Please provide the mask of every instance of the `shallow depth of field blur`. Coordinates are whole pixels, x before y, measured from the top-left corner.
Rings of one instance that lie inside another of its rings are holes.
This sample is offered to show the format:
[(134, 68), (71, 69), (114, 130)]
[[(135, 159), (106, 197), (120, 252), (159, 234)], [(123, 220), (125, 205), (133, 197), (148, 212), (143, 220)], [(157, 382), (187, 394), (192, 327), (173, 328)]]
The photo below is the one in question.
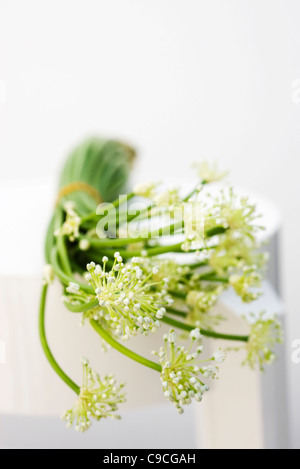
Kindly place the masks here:
[(136, 179), (145, 180), (188, 180), (191, 174), (191, 164), (202, 159), (216, 160), (222, 168), (229, 169), (232, 183), (266, 196), (278, 205), (284, 216), (280, 242), (282, 295), (286, 305), (288, 321), (286, 339), (291, 445), (300, 448), (300, 366), (292, 362), (292, 342), (300, 337), (300, 315), (298, 263), (300, 259), (299, 229), (300, 167), (300, 32), (299, 28), (300, 4), (298, 0), (188, 0), (96, 0), (76, 1), (0, 0), (0, 185), (12, 179), (54, 179), (64, 157), (72, 146), (86, 136), (94, 134), (120, 138), (136, 145), (139, 155), (136, 164)]

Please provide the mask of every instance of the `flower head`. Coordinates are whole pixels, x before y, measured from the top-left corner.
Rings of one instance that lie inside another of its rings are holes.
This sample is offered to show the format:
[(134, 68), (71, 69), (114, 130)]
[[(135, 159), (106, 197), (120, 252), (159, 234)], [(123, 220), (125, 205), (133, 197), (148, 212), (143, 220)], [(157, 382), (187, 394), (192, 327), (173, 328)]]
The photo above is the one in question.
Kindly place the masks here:
[(191, 331), (190, 335), (191, 343), (188, 349), (182, 346), (176, 345), (176, 335), (173, 329), (164, 339), (164, 346), (156, 354), (162, 367), (161, 378), (164, 394), (169, 401), (173, 402), (179, 413), (183, 412), (183, 406), (191, 403), (194, 397), (197, 401), (201, 401), (204, 393), (209, 390), (208, 386), (204, 383), (203, 379), (211, 378), (215, 378), (218, 370), (214, 365), (204, 365), (205, 362), (219, 362), (223, 361), (220, 350), (209, 360), (200, 361), (199, 358), (203, 350), (203, 345), (198, 345), (195, 349), (195, 344), (201, 340), (201, 331), (197, 328)]
[(51, 265), (50, 264), (46, 264), (48, 265), (45, 265), (43, 275), (43, 284), (45, 285), (49, 285), (54, 281), (54, 277), (55, 277), (54, 271)]
[(66, 219), (61, 228), (55, 231), (55, 236), (64, 235), (68, 236), (70, 241), (72, 242), (79, 237), (79, 228), (81, 223), (81, 219), (75, 211), (75, 206), (73, 202), (67, 202), (64, 206), (64, 207), (66, 214)]
[(134, 194), (140, 196), (147, 198), (152, 199), (156, 196), (156, 189), (159, 183), (155, 182), (145, 182), (147, 183), (142, 183), (136, 184), (133, 190)]
[(192, 325), (204, 328), (211, 329), (219, 324), (224, 318), (223, 316), (216, 314), (211, 313), (210, 311), (216, 304), (220, 296), (223, 291), (223, 287), (219, 286), (214, 288), (203, 289), (200, 291), (191, 290), (188, 294), (186, 300), (189, 310), (187, 320)]
[(273, 348), (279, 343), (282, 343), (283, 335), (281, 325), (279, 321), (275, 317), (271, 318), (266, 318), (265, 313), (261, 313), (258, 319), (251, 326), (249, 341), (246, 345), (247, 356), (243, 364), (248, 364), (253, 370), (257, 363), (262, 371), (264, 368), (264, 364), (271, 364), (276, 360), (276, 355)]
[(215, 197), (214, 203), (213, 212), (220, 225), (234, 232), (239, 233), (239, 235), (249, 237), (252, 239), (255, 232), (262, 227), (256, 224), (256, 222), (260, 215), (257, 214), (255, 205), (251, 204), (248, 197), (242, 197), (235, 194), (232, 188), (226, 191), (222, 190), (220, 197)]
[(169, 206), (171, 209), (175, 206), (179, 204), (180, 204), (181, 200), (179, 194), (178, 188), (171, 188), (167, 190), (158, 194), (154, 197), (154, 202), (159, 205), (161, 204), (165, 205), (165, 204)]
[(183, 211), (183, 217), (185, 236), (185, 241), (182, 247), (184, 251), (188, 251), (191, 249), (199, 249), (204, 247), (205, 243), (205, 217), (204, 208), (202, 202), (197, 200), (184, 203), (182, 207)]
[(102, 418), (121, 418), (113, 412), (118, 411), (118, 404), (125, 402), (125, 396), (122, 391), (124, 384), (117, 385), (113, 375), (109, 375), (102, 378), (90, 368), (87, 359), (82, 359), (83, 371), (83, 383), (77, 400), (73, 408), (65, 412), (61, 418), (67, 422), (67, 428), (71, 428), (75, 423), (75, 430), (81, 432), (88, 430), (92, 423), (91, 418), (98, 421)]
[(88, 240), (86, 239), (81, 239), (79, 243), (79, 249), (83, 251), (86, 251), (90, 249), (90, 244)]
[(208, 260), (211, 267), (217, 272), (222, 275), (229, 271), (240, 271), (245, 267), (251, 267), (259, 272), (263, 272), (265, 268), (266, 262), (269, 256), (265, 253), (258, 252), (258, 244), (248, 237), (236, 237), (229, 231), (228, 231), (219, 238), (219, 242), (211, 254)]
[(194, 163), (194, 167), (196, 168), (198, 176), (200, 177), (200, 179), (206, 183), (210, 183), (219, 181), (225, 177), (228, 173), (229, 172), (220, 172), (218, 169), (216, 164), (210, 165), (208, 162), (204, 161), (205, 162), (198, 163)]
[[(99, 319), (103, 318), (113, 326), (117, 335), (125, 340), (139, 332), (147, 336), (149, 332), (154, 332), (160, 325), (159, 321), (163, 316), (165, 312), (164, 306), (167, 302), (166, 291), (153, 290), (153, 287), (158, 285), (151, 279), (157, 274), (158, 270), (156, 267), (146, 276), (137, 263), (133, 263), (124, 265), (122, 258), (117, 251), (114, 256), (115, 260), (111, 271), (106, 272), (107, 257), (103, 257), (103, 267), (92, 262), (87, 266), (88, 272), (86, 279), (93, 287), (100, 306), (97, 313)], [(95, 312), (94, 319), (96, 319)]]
[(168, 287), (168, 289), (173, 290), (181, 290), (188, 288), (190, 282), (189, 281), (186, 276), (190, 272), (190, 268), (185, 265), (180, 265), (172, 259), (166, 258), (156, 258), (148, 257), (146, 258), (141, 258), (140, 263), (141, 267), (145, 273), (153, 273), (152, 279), (157, 285), (159, 287), (164, 289)]
[(242, 275), (237, 274), (231, 275), (229, 279), (230, 284), (234, 289), (238, 296), (240, 296), (244, 302), (248, 303), (254, 301), (260, 296), (260, 292), (250, 290), (252, 288), (260, 286), (261, 282), (261, 275), (252, 268), (248, 267), (244, 267)]

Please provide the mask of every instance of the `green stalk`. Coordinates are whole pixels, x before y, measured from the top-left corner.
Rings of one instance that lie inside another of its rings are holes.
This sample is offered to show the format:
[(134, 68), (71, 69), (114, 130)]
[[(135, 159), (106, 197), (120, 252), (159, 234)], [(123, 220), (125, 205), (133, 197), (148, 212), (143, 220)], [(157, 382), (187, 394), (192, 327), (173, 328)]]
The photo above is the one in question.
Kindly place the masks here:
[(180, 311), (174, 308), (168, 307), (167, 310), (168, 313), (172, 315), (180, 316), (184, 318), (186, 318), (186, 317), (188, 313), (184, 312), (185, 311)]
[(168, 290), (169, 293), (173, 296), (177, 298), (185, 300), (187, 295), (186, 293), (181, 292), (173, 290)]
[(86, 284), (79, 282), (71, 275), (66, 274), (61, 268), (58, 261), (58, 253), (57, 248), (55, 245), (52, 249), (51, 254), (51, 263), (54, 271), (56, 275), (61, 281), (64, 285), (68, 285), (71, 282), (77, 283), (84, 292), (95, 294), (94, 289), (90, 286)]
[[(72, 275), (72, 270), (70, 264), (68, 253), (65, 240), (65, 236), (59, 234), (56, 236), (57, 242), (57, 247), (63, 268), (68, 275)], [(63, 220), (63, 212), (61, 208), (58, 208), (55, 217), (55, 230), (59, 230), (61, 228)]]
[[(248, 342), (250, 336), (231, 335), (209, 331), (202, 329), (200, 329), (201, 334), (204, 336), (216, 339), (220, 339), (232, 341)], [(195, 329), (195, 326), (188, 325), (174, 319), (165, 316), (160, 320), (163, 322), (177, 328), (188, 331), (191, 331)]]
[(109, 333), (105, 331), (99, 323), (92, 319), (90, 322), (91, 325), (98, 334), (110, 345), (118, 351), (124, 355), (141, 364), (159, 372), (163, 371), (162, 370), (161, 365), (145, 358), (141, 356), (130, 350), (121, 344), (111, 337)]
[(203, 274), (199, 276), (199, 279), (211, 282), (229, 283), (229, 279), (226, 277), (224, 277), (218, 276), (213, 273), (208, 273), (210, 274)]
[(99, 306), (99, 300), (97, 299), (90, 302), (84, 304), (74, 305), (65, 301), (64, 304), (67, 308), (70, 311), (74, 313), (82, 313)]
[(42, 347), (47, 358), (49, 362), (53, 369), (57, 374), (75, 393), (79, 395), (80, 391), (80, 387), (74, 382), (69, 377), (61, 368), (56, 361), (49, 347), (46, 336), (45, 327), (45, 310), (48, 285), (43, 285), (40, 303), (39, 316), (39, 333)]
[(188, 201), (195, 193), (199, 192), (199, 185), (205, 185), (206, 183), (206, 181), (202, 181), (202, 182), (199, 183), (201, 184), (197, 184), (197, 185), (183, 200), (183, 202), (188, 202)]
[(132, 191), (131, 193), (124, 195), (120, 200), (120, 197), (117, 198), (112, 204), (115, 208), (119, 207), (121, 205), (125, 202), (131, 200), (135, 195)]
[[(130, 193), (126, 195), (125, 194), (121, 201), (119, 197), (112, 202), (111, 201), (111, 205), (117, 208), (125, 202), (128, 201), (133, 198), (135, 194), (134, 193)], [(93, 212), (89, 214), (82, 218), (81, 222), (81, 226), (82, 225), (88, 221), (92, 221), (102, 216), (96, 213), (97, 212)]]

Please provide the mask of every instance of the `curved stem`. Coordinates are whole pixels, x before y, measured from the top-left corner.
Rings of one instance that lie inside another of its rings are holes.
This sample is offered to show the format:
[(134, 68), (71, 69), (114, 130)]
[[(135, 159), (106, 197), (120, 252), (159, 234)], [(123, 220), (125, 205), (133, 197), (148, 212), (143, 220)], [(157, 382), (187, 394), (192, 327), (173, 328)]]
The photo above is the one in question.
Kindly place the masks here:
[(118, 342), (114, 339), (112, 337), (109, 333), (105, 331), (99, 323), (94, 320), (90, 320), (90, 324), (94, 329), (107, 343), (120, 352), (135, 361), (143, 365), (153, 369), (159, 372), (162, 370), (161, 365), (145, 358), (141, 356), (130, 350)]
[[(69, 275), (72, 275), (72, 270), (70, 264), (68, 253), (65, 240), (65, 236), (59, 233), (56, 238), (57, 238), (57, 248), (60, 256), (61, 262), (65, 272)], [(61, 228), (63, 220), (63, 213), (61, 208), (58, 208), (57, 211), (55, 218), (55, 225), (54, 223), (55, 230), (59, 230)]]
[(73, 276), (69, 275), (66, 274), (61, 268), (58, 262), (58, 251), (56, 246), (55, 245), (52, 249), (51, 254), (51, 262), (54, 272), (64, 285), (68, 285), (71, 282), (77, 283), (83, 291), (94, 294), (94, 289), (90, 286), (77, 281)]
[[(216, 339), (220, 339), (233, 341), (248, 342), (249, 338), (249, 336), (230, 335), (228, 334), (218, 333), (213, 331), (209, 331), (202, 329), (200, 329), (201, 334), (204, 336)], [(177, 328), (188, 331), (191, 331), (195, 329), (195, 326), (193, 326), (189, 325), (168, 317), (164, 316), (161, 320), (163, 322)]]
[(186, 318), (186, 317), (188, 313), (184, 312), (185, 311), (180, 311), (174, 308), (168, 307), (167, 310), (168, 313), (172, 315), (180, 316), (184, 318)]
[(210, 282), (228, 283), (229, 283), (229, 281), (228, 277), (223, 277), (216, 275), (213, 271), (212, 273), (208, 273), (200, 275), (199, 278), (199, 279)]
[(44, 285), (42, 291), (40, 303), (39, 318), (39, 331), (42, 347), (47, 358), (49, 362), (53, 369), (57, 374), (76, 394), (80, 394), (80, 387), (76, 383), (72, 381), (69, 377), (61, 368), (56, 361), (49, 347), (46, 336), (45, 327), (45, 310), (48, 287), (47, 285)]
[(185, 264), (185, 267), (189, 267), (192, 270), (202, 267), (206, 267), (208, 264), (208, 262), (206, 261), (200, 261), (202, 262), (198, 262), (191, 264)]
[(180, 299), (184, 299), (185, 300), (187, 296), (187, 294), (186, 293), (174, 290), (168, 290), (168, 294), (169, 293), (173, 296)]
[[(119, 197), (112, 202), (111, 201), (111, 206), (113, 206), (116, 208), (118, 208), (122, 203), (126, 202), (126, 199), (128, 201), (133, 198), (135, 194), (133, 192), (126, 195), (124, 195), (124, 197), (120, 199)], [(81, 224), (82, 226), (85, 222), (93, 220), (101, 217), (101, 215), (96, 213), (97, 212), (92, 212), (81, 219)]]
[[(146, 254), (147, 253), (146, 257), (150, 257), (165, 253), (172, 252), (182, 252), (182, 248), (181, 250), (182, 243), (177, 243), (173, 245), (163, 246), (154, 247), (147, 250), (146, 248), (139, 250), (131, 251), (127, 249), (125, 250), (118, 249), (118, 251), (123, 258), (128, 259), (134, 257), (142, 257), (142, 253), (144, 250)], [(113, 258), (114, 256), (115, 250), (108, 250), (106, 249), (102, 251), (109, 257)]]
[(215, 227), (210, 229), (206, 231), (206, 236), (208, 237), (212, 237), (216, 235), (223, 234), (227, 231), (228, 231), (229, 228), (225, 228), (221, 226), (217, 226)]
[(188, 194), (187, 195), (183, 200), (183, 202), (188, 202), (191, 197), (196, 193), (199, 192), (199, 185), (202, 185), (203, 186), (207, 184), (207, 182), (203, 180), (204, 181), (200, 181), (200, 183), (198, 183), (196, 187)]
[(91, 301), (91, 302), (79, 304), (73, 304), (66, 301), (64, 301), (64, 304), (69, 311), (75, 313), (82, 313), (99, 306), (99, 300), (98, 299)]

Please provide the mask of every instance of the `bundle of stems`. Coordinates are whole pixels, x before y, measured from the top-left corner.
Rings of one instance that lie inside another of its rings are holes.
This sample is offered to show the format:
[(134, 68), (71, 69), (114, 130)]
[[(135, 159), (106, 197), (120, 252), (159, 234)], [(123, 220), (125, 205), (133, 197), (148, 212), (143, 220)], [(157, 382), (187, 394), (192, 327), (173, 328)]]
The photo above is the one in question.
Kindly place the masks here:
[[(82, 359), (83, 381), (81, 386), (75, 383), (58, 364), (48, 344), (45, 328), (45, 309), (48, 289), (55, 276), (62, 285), (64, 304), (69, 311), (82, 317), (100, 337), (103, 344), (113, 348), (140, 364), (159, 372), (162, 383), (162, 391), (181, 414), (183, 407), (194, 399), (199, 401), (209, 388), (205, 380), (216, 377), (218, 370), (217, 364), (225, 359), (226, 351), (218, 349), (210, 359), (200, 360), (203, 349), (203, 337), (226, 340), (245, 350), (245, 364), (263, 369), (264, 364), (270, 364), (275, 360), (274, 345), (282, 340), (280, 325), (274, 315), (263, 313), (249, 322), (249, 335), (224, 334), (220, 325), (225, 318), (216, 313), (214, 307), (225, 289), (232, 288), (247, 304), (257, 299), (266, 259), (259, 249), (256, 237), (258, 215), (247, 199), (237, 197), (232, 189), (222, 191), (216, 196), (204, 195), (203, 187), (220, 179), (225, 175), (205, 163), (197, 164), (198, 184), (183, 196), (176, 187), (160, 192), (157, 183), (142, 183), (127, 191), (126, 186), (135, 152), (130, 146), (114, 141), (90, 139), (76, 148), (69, 157), (61, 174), (57, 201), (46, 237), (46, 264), (40, 304), (39, 327), (42, 346), (50, 364), (58, 375), (78, 396), (74, 407), (63, 415), (68, 426), (82, 432), (88, 429), (94, 419), (116, 416), (115, 412), (125, 399), (123, 384), (118, 384), (112, 375), (101, 377), (91, 369), (87, 359)], [(161, 323), (170, 326), (170, 332), (163, 337), (162, 347), (154, 355), (153, 361), (136, 353), (123, 343), (137, 335), (159, 334)], [(178, 340), (175, 330), (180, 332)]]

